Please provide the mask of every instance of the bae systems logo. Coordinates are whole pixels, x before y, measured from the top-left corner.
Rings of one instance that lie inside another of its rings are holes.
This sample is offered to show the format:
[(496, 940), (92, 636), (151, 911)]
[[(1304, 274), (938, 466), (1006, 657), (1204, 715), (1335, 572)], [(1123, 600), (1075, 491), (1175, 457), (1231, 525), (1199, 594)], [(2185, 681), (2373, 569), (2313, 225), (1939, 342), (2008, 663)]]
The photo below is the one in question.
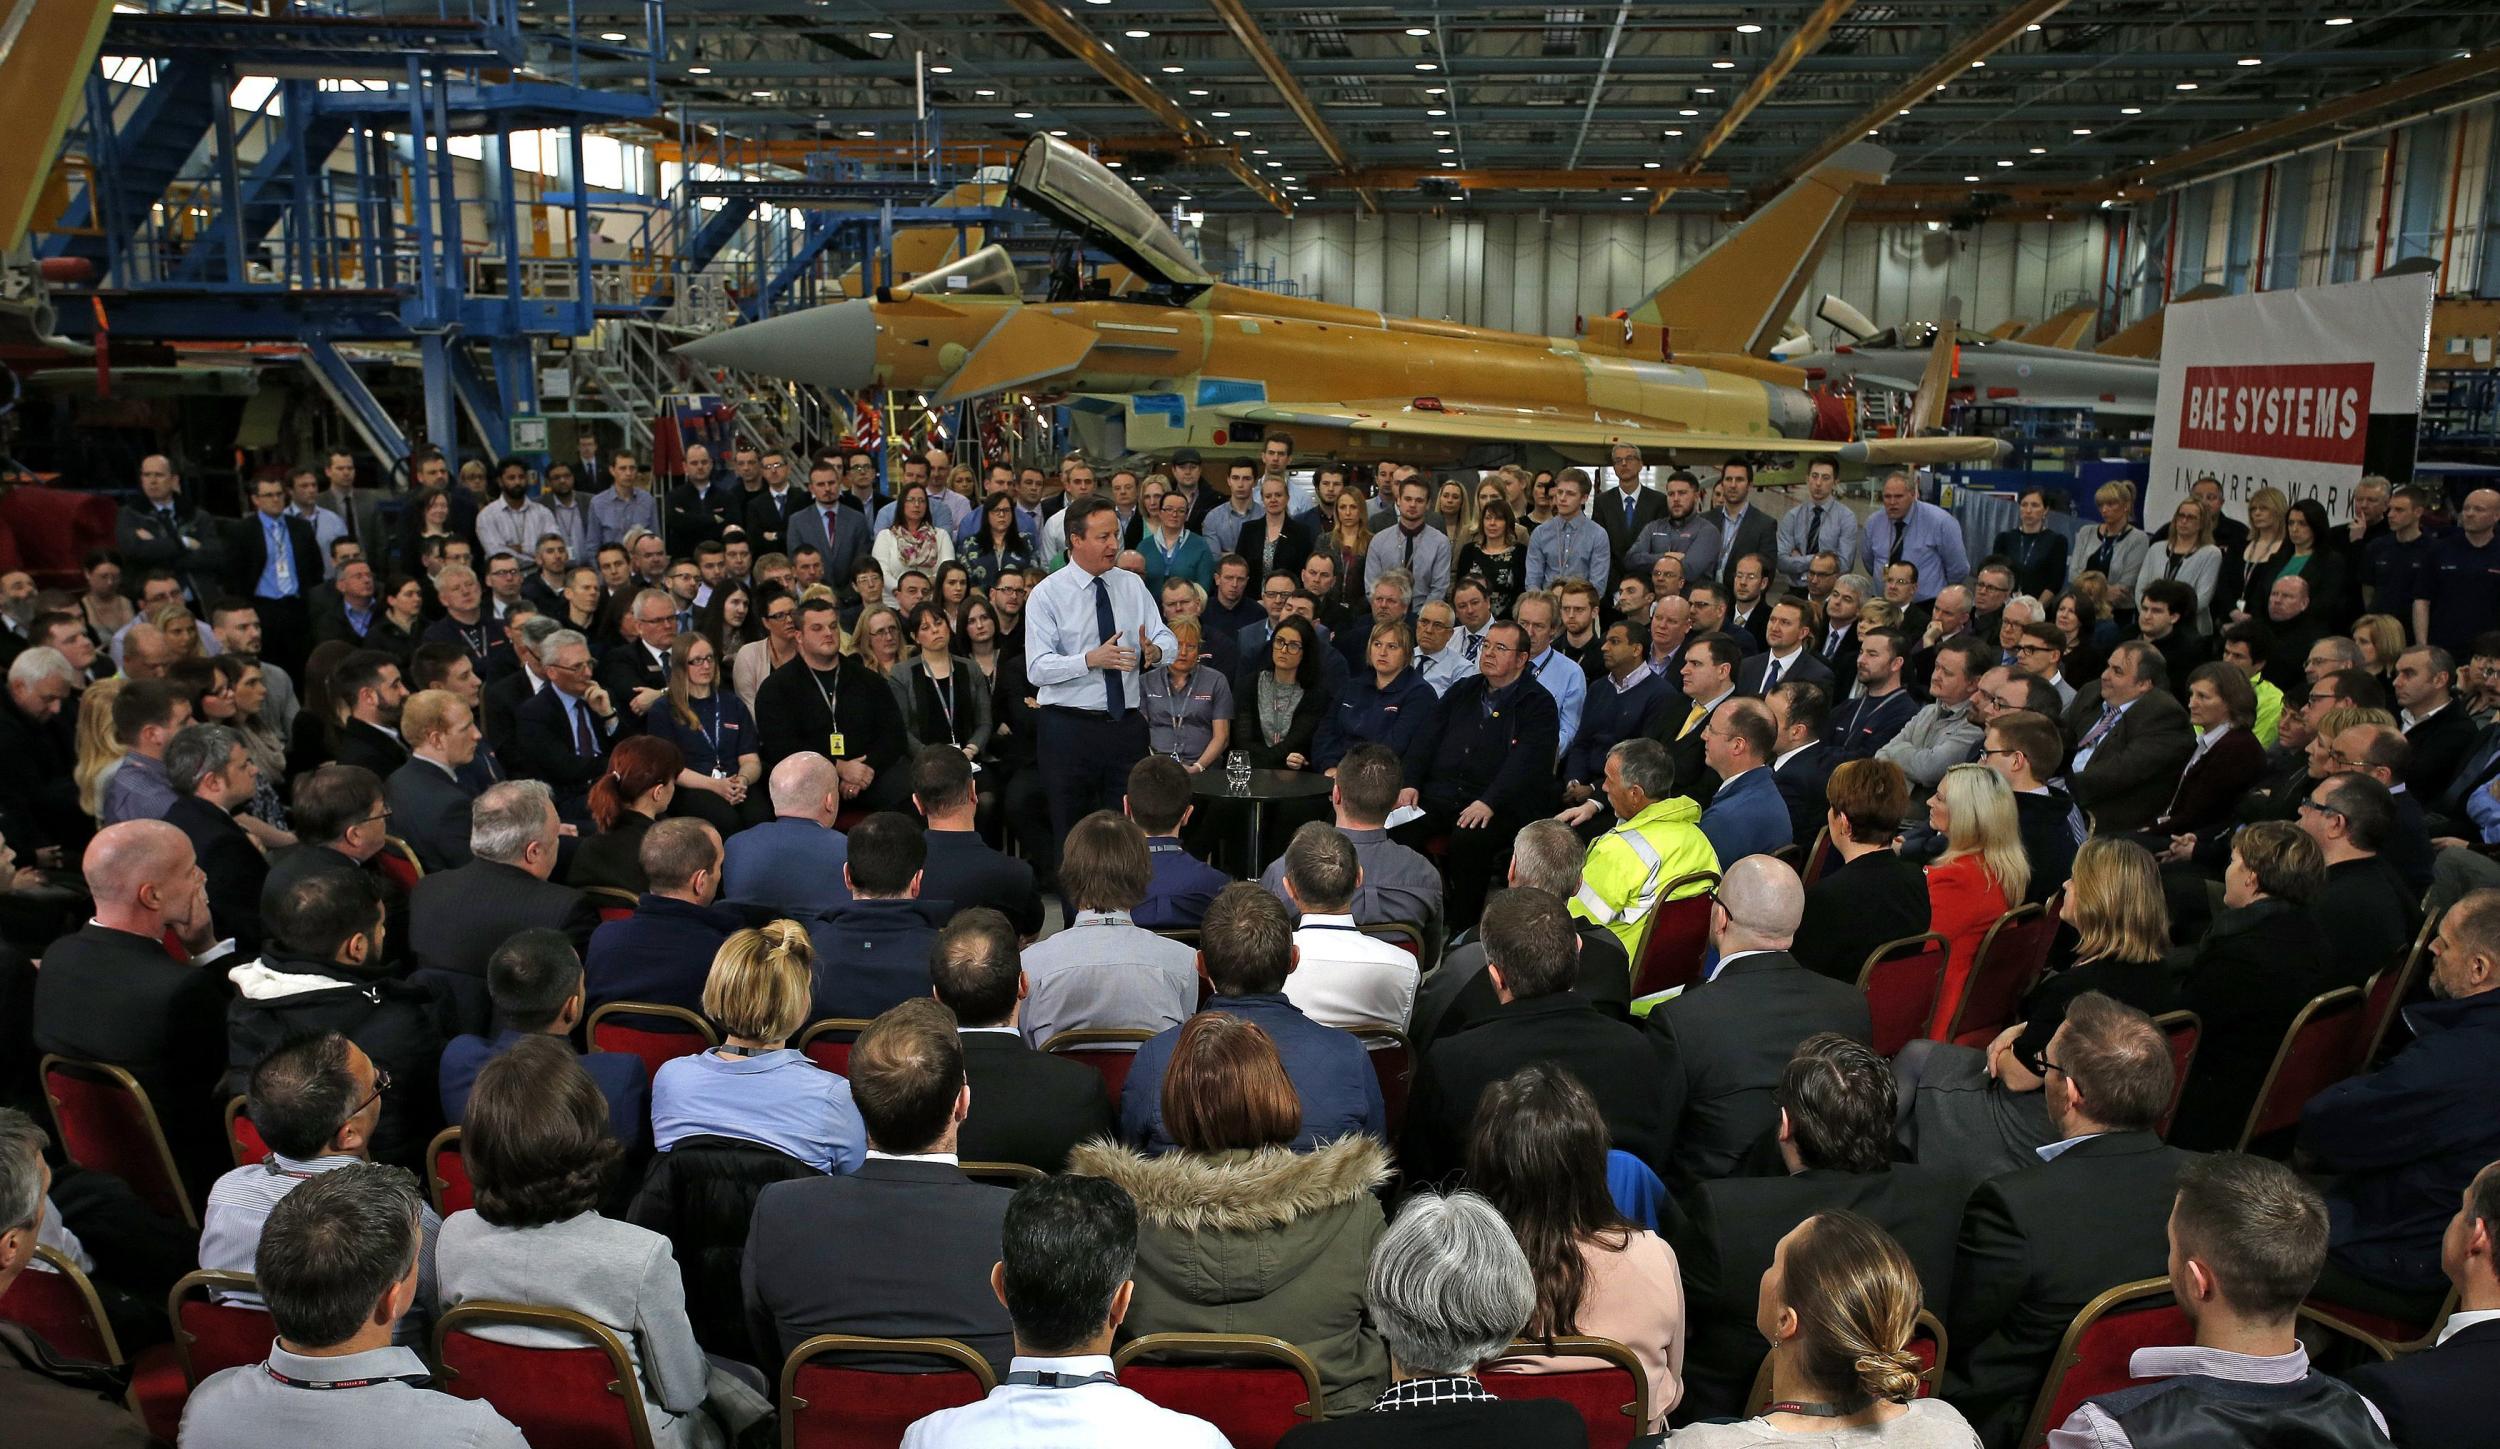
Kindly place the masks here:
[(2374, 365), (2368, 362), (2188, 367), (2179, 445), (2186, 449), (2318, 463), (2359, 465), (2363, 462)]

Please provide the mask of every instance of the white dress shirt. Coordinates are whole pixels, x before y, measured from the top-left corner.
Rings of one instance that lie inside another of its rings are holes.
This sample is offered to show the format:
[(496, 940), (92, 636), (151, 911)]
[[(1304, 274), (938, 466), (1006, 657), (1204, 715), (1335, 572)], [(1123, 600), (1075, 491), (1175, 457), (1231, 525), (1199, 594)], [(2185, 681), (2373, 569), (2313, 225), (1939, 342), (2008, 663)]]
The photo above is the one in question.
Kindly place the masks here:
[[(1100, 629), (1094, 591), (1095, 577), (1073, 562), (1060, 567), (1033, 589), (1026, 611), (1025, 637), (1028, 679), (1036, 686), (1039, 705), (1098, 711), (1105, 709), (1104, 671), (1085, 664), (1083, 656), (1105, 642)], [(1152, 593), (1135, 573), (1113, 567), (1100, 576), (1109, 593), (1114, 622), (1125, 646), (1135, 654), (1139, 629), (1167, 660), (1178, 648)], [(1141, 671), (1148, 666), (1143, 659), (1123, 677), (1127, 708), (1139, 708)]]
[[(1152, 1446), (1156, 1449), (1231, 1449), (1225, 1437), (1208, 1422), (1155, 1405), (1134, 1391), (1112, 1382), (1061, 1388), (1035, 1384), (1002, 1383), (979, 1402), (941, 1411), (915, 1422), (904, 1434), (902, 1449), (1095, 1449), (1101, 1446)], [(1027, 1372), (1055, 1373), (1080, 1377), (1113, 1372), (1109, 1356), (1050, 1358), (1018, 1355), (1010, 1361), (1010, 1376)]]
[(1285, 980), (1284, 995), (1307, 1016), (1323, 1025), (1345, 1030), (1385, 1027), (1403, 1032), (1409, 1023), (1421, 975), (1417, 957), (1391, 942), (1363, 934), (1351, 914), (1305, 913), (1292, 939), (1301, 952), (1299, 964)]

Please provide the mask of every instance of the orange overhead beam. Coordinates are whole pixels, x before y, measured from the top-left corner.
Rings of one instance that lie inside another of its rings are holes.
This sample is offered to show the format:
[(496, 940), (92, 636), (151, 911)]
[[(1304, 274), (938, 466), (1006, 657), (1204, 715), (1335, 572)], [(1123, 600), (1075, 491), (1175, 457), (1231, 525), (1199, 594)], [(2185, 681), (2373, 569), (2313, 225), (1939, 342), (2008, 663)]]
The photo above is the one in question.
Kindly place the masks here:
[(1463, 190), (1602, 190), (1625, 191), (1655, 188), (1711, 188), (1731, 185), (1731, 177), (1725, 172), (1671, 172), (1632, 168), (1533, 169), (1529, 168), (1460, 169), (1383, 167), (1366, 169), (1339, 176), (1322, 176), (1316, 184), (1327, 189), (1374, 188), (1385, 190), (1410, 190), (1429, 180), (1442, 181)]
[[(1348, 174), (1355, 169), (1352, 159), (1315, 104), (1239, 0), (1208, 0), (1209, 7), (1221, 20), (1339, 172)], [(1366, 188), (1357, 188), (1357, 194), (1367, 210), (1378, 211), (1377, 199)]]
[(2025, 29), (2061, 9), (2067, 0), (2022, 0), (1948, 52), (1943, 57), (1828, 136), (1814, 148), (1791, 162), (1779, 177), (1782, 185), (1803, 175), (1848, 144), (1860, 140), (1912, 107), (2023, 33)]
[(2169, 179), (2225, 159), (2452, 86), (2500, 73), (2500, 48), (2492, 48), (2465, 58), (2416, 72), (2178, 152), (2141, 167), (2103, 179), (2102, 186), (2113, 190), (2125, 186), (2141, 186)]
[(1260, 176), (1237, 151), (1223, 143), (1156, 86), (1049, 0), (1006, 0), (1016, 12), (1077, 59), (1084, 61), (1128, 98), (1163, 122), (1172, 132), (1188, 141), (1191, 148), (1214, 158), (1241, 183), (1288, 217), (1295, 211), (1291, 200)]
[[(1769, 97), (1802, 59), (1820, 47), (1835, 23), (1851, 9), (1856, 0), (1824, 0), (1785, 41), (1696, 146), (1687, 162), (1688, 168), (1697, 168), (1729, 139), (1746, 118)], [(1650, 208), (1653, 214), (1662, 207), (1674, 188), (1661, 188)]]

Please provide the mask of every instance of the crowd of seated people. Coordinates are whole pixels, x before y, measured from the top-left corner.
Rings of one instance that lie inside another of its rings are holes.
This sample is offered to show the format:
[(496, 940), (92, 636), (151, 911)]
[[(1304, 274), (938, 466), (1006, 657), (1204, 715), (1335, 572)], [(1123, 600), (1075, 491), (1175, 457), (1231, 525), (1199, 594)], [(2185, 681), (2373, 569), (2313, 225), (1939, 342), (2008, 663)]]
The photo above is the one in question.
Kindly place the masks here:
[[(686, 449), (651, 486), (632, 451), (460, 472), (427, 453), (396, 528), (344, 457), (251, 490), (259, 521), (219, 521), (161, 457), (73, 594), (1, 576), (0, 823), (0, 1385), (67, 1442), (312, 1443), (388, 1417), (398, 1443), (520, 1443), (493, 1403), (422, 1380), (443, 1315), (488, 1302), (570, 1313), (624, 1341), (653, 1443), (724, 1446), (771, 1433), (784, 1363), (816, 1335), (957, 1341), (998, 1387), (910, 1427), (909, 1445), (1224, 1443), (1220, 1429), (1123, 1385), (1112, 1353), (1149, 1334), (1250, 1334), (1292, 1346), (1318, 1389), (1294, 1444), (1584, 1444), (1590, 1427), (1539, 1394), (1620, 1362), (1643, 1410), (1635, 1434), (1697, 1444), (2106, 1445), (2480, 1442), (2468, 1404), (2500, 1305), (2500, 666), (2500, 493), (2361, 486), (2348, 521), (2261, 488), (2235, 521), (2209, 479), (2147, 534), (2128, 484), (2104, 486), (2079, 530), (2037, 489), (1988, 552), (1897, 471), (1862, 518), (1818, 464), (1778, 518), (1745, 459), (1656, 479), (1629, 447), (1601, 475), (1502, 467), (1470, 485), (1400, 465), (1295, 472), (1290, 438), (1248, 458), (973, 470), (943, 458)], [(243, 1275), (215, 1295), (273, 1320), (267, 1362), (209, 1375), (167, 1410), (130, 1365), (171, 1338), (166, 1290), (193, 1268)], [(2113, 1287), (2166, 1277), (2181, 1330), (2060, 1422), (2035, 1422), (2076, 1315)], [(58, 1351), (25, 1303), (74, 1272), (118, 1337), (123, 1367)], [(508, 1322), (479, 1332), (524, 1351), (579, 1340)], [(2342, 1352), (2293, 1327), (2303, 1303), (2347, 1330)], [(298, 568), (245, 567), (286, 539)]]

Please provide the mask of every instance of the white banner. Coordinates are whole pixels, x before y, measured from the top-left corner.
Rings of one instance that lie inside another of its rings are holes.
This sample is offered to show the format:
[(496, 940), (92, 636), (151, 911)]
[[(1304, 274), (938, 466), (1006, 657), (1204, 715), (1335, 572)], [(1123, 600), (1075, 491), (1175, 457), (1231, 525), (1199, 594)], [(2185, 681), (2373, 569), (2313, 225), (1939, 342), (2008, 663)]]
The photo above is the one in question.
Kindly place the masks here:
[(2315, 497), (2337, 522), (2348, 517), (2353, 486), (2367, 473), (2382, 473), (2401, 483), (2411, 476), (2427, 359), (2435, 280), (2428, 272), (2357, 283), (2233, 296), (2172, 306), (2165, 320), (2145, 521), (2149, 529), (2164, 525), (2197, 478), (2210, 474), (2223, 484), (2227, 513), (2244, 520), (2247, 496), (2271, 485), (2293, 501)]

